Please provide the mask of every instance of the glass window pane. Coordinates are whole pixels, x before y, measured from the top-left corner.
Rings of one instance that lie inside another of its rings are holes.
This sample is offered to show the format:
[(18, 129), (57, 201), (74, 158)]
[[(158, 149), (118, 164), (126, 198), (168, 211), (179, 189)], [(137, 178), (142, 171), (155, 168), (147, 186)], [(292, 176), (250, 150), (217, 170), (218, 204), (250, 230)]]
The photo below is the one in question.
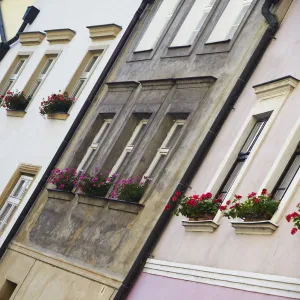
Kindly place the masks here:
[(10, 196), (21, 200), (24, 196), (24, 195), (28, 189), (32, 180), (28, 179), (24, 179), (20, 178), (22, 179), (17, 183), (16, 188), (15, 188)]
[(149, 178), (153, 178), (157, 175), (165, 161), (166, 161), (167, 155), (161, 155), (159, 159), (154, 168), (149, 176)]
[(168, 148), (172, 148), (175, 143), (177, 140), (180, 134), (183, 127), (183, 125), (177, 125), (174, 132), (173, 133), (171, 137), (166, 146)]
[(8, 203), (4, 204), (4, 205), (2, 213), (1, 211), (0, 220), (0, 226), (1, 224), (5, 219), (6, 218), (8, 213), (9, 213), (9, 211), (13, 205), (11, 203)]
[(7, 93), (7, 91), (9, 91), (11, 87), (14, 82), (14, 80), (9, 80), (4, 87), (2, 91), (2, 93), (3, 95)]
[(98, 58), (98, 56), (93, 56), (87, 66), (84, 72), (90, 72), (92, 68), (96, 62)]
[(55, 59), (48, 59), (48, 60), (45, 65), (41, 72), (41, 74), (44, 74), (42, 75), (46, 74), (49, 69), (51, 65), (54, 60)]
[(28, 97), (31, 97), (32, 98), (37, 90), (41, 83), (41, 81), (39, 80), (37, 81), (36, 81), (31, 90), (29, 94), (28, 93)]
[(24, 59), (23, 59), (19, 61), (13, 72), (13, 74), (18, 74), (22, 66), (24, 65), (25, 61)]
[(77, 84), (71, 95), (72, 98), (75, 98), (81, 89), (84, 83), (85, 83), (85, 79), (80, 79)]

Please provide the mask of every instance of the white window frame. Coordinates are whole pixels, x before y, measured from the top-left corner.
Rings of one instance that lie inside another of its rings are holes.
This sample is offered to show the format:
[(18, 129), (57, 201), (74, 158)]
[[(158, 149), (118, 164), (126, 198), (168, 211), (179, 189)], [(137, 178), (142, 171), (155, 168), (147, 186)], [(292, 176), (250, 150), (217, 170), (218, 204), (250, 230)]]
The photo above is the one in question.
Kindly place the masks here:
[[(18, 181), (15, 185), (12, 191), (2, 207), (0, 211), (0, 219), (8, 206), (11, 205), (11, 207), (6, 213), (6, 214), (1, 222), (0, 220), (0, 232), (3, 231), (8, 222), (9, 218), (11, 217), (13, 213), (24, 197), (30, 186), (34, 178), (33, 176), (21, 175)], [(15, 191), (16, 191), (23, 180), (25, 180), (25, 182), (27, 182), (24, 193), (19, 197), (14, 196)]]
[[(94, 71), (98, 64), (102, 56), (103, 51), (98, 53), (93, 53), (87, 64), (85, 65), (84, 70), (81, 74), (74, 87), (70, 95), (71, 98), (78, 98), (78, 97), (84, 88), (91, 75)], [(86, 71), (92, 61), (95, 57), (97, 57), (92, 66), (88, 72)], [(82, 81), (82, 85), (81, 83)]]
[(177, 8), (181, 1), (182, 0), (163, 0), (160, 5), (157, 11), (148, 27), (135, 50), (135, 52), (147, 51), (154, 49), (158, 42), (164, 31), (168, 25), (170, 20), (174, 14)]
[(251, 5), (254, 0), (230, 0), (225, 9), (223, 13), (215, 26), (206, 43), (213, 43), (225, 41), (232, 39), (247, 13)]
[[(18, 60), (16, 65), (10, 75), (4, 86), (1, 91), (1, 94), (4, 95), (8, 92), (6, 91), (10, 91), (14, 85), (16, 81), (22, 72), (29, 59), (30, 56), (28, 55), (18, 55)], [(15, 72), (18, 68), (21, 62), (23, 62), (23, 63), (16, 74)]]
[[(56, 62), (57, 58), (58, 58), (58, 54), (49, 54), (48, 53), (46, 62), (43, 65), (39, 74), (37, 78), (34, 82), (32, 86), (27, 94), (27, 97), (31, 97), (32, 100), (40, 88), (48, 75)], [(43, 72), (45, 69), (47, 65), (50, 60), (52, 60), (51, 64), (48, 67), (45, 72)]]
[[(217, 0), (196, 0), (190, 10), (184, 21), (172, 42), (170, 47), (176, 47), (185, 46), (193, 44), (193, 43), (199, 32), (203, 27), (204, 24), (214, 5)], [(195, 21), (197, 22), (195, 27)]]
[(105, 136), (103, 135), (108, 125), (109, 127), (113, 120), (114, 119), (104, 119), (104, 121), (99, 131), (93, 140), (92, 144), (91, 144), (82, 160), (79, 165), (77, 169), (77, 172), (85, 171), (84, 169), (83, 171), (83, 166), (85, 166), (87, 162), (91, 159), (92, 155), (98, 148), (100, 144)]
[(144, 179), (152, 179), (150, 176), (153, 171), (158, 163), (162, 155), (163, 156), (167, 156), (171, 149), (172, 148), (167, 147), (168, 144), (176, 130), (177, 126), (184, 126), (186, 120), (178, 119), (180, 120), (175, 120), (165, 139), (159, 149), (158, 149), (156, 154), (153, 160), (142, 178), (142, 182), (146, 180)]
[(123, 151), (113, 167), (110, 173), (110, 176), (117, 173), (117, 172), (124, 161), (127, 155), (132, 152), (135, 146), (135, 140), (138, 135), (140, 132), (144, 124), (146, 126), (149, 120), (147, 119), (142, 119), (136, 127)]

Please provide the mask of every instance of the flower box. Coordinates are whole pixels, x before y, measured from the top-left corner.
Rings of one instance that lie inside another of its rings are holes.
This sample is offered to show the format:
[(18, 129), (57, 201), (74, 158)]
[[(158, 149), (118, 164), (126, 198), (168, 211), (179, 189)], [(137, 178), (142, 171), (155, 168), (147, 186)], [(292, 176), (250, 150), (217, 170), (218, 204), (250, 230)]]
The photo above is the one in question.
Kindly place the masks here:
[(235, 233), (238, 234), (259, 235), (271, 235), (278, 227), (279, 226), (273, 223), (269, 220), (264, 220), (262, 221), (231, 221), (232, 227), (235, 228)]
[(188, 221), (183, 219), (182, 224), (184, 227), (186, 232), (209, 232), (211, 233), (215, 231), (219, 226), (220, 225), (216, 223), (212, 220), (191, 221), (191, 220)]
[(25, 116), (26, 112), (27, 111), (21, 110), (11, 109), (7, 109), (6, 112), (7, 112), (7, 116), (14, 117), (21, 117), (21, 118)]
[(62, 120), (66, 120), (69, 116), (69, 114), (64, 112), (59, 112), (55, 113), (52, 113), (47, 115), (47, 118), (50, 119)]
[(68, 201), (72, 201), (75, 196), (75, 194), (71, 192), (55, 189), (47, 189), (48, 194), (48, 198), (51, 198), (57, 200)]

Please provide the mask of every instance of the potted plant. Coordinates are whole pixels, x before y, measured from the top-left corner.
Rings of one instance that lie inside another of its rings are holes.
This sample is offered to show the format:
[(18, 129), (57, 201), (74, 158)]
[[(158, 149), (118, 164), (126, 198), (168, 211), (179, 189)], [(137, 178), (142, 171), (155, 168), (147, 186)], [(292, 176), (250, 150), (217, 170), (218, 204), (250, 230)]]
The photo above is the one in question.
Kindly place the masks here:
[(300, 230), (300, 202), (297, 206), (298, 210), (298, 212), (296, 211), (292, 213), (287, 215), (286, 218), (287, 221), (290, 222), (292, 221), (294, 223), (294, 227), (292, 228), (291, 233), (293, 236), (298, 230), (299, 228)]
[(115, 174), (110, 177), (108, 176), (109, 172), (103, 173), (101, 172), (96, 168), (92, 175), (83, 173), (79, 178), (79, 181), (77, 185), (78, 189), (83, 193), (87, 195), (92, 196), (105, 197), (113, 183), (117, 175)]
[(181, 214), (189, 219), (189, 221), (193, 221), (212, 220), (216, 214), (221, 204), (222, 200), (221, 198), (216, 198), (218, 199), (213, 198), (212, 193), (209, 192), (201, 195), (196, 194), (191, 196), (180, 196), (180, 192), (176, 192), (172, 200), (174, 202), (180, 199), (179, 207), (175, 210), (175, 214), (177, 215)]
[(67, 168), (63, 170), (57, 168), (53, 170), (52, 169), (50, 177), (48, 178), (48, 182), (54, 184), (56, 187), (56, 189), (66, 191), (71, 191), (77, 184), (77, 174), (75, 169), (73, 168)]
[(64, 91), (64, 93), (53, 94), (50, 96), (48, 96), (48, 99), (41, 102), (40, 110), (40, 114), (43, 116), (46, 115), (50, 115), (56, 113), (60, 113), (67, 114), (68, 111), (70, 107), (71, 107), (75, 100), (75, 98), (70, 98), (68, 93)]
[(239, 218), (247, 222), (259, 221), (270, 220), (278, 208), (279, 202), (273, 199), (270, 194), (268, 194), (266, 189), (262, 189), (261, 195), (257, 195), (254, 191), (250, 193), (245, 201), (241, 203), (242, 196), (238, 195), (234, 195), (234, 201), (228, 200), (225, 205), (221, 205), (220, 209), (225, 217), (232, 218), (232, 219)]
[(25, 92), (14, 92), (8, 91), (6, 94), (1, 96), (2, 101), (1, 106), (8, 110), (11, 110), (24, 111), (29, 103), (31, 99), (30, 97), (26, 97), (24, 93)]
[(111, 197), (116, 199), (123, 200), (129, 202), (133, 202), (138, 203), (142, 197), (149, 184), (150, 180), (147, 180), (143, 182), (140, 177), (135, 178), (135, 179), (131, 178), (127, 179), (123, 179), (115, 183), (111, 194)]

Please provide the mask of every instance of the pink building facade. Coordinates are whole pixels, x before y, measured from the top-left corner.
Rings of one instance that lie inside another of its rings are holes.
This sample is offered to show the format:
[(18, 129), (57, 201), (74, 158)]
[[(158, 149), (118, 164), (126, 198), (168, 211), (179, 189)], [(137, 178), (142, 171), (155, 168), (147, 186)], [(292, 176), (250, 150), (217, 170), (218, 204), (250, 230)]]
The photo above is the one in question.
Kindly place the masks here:
[[(207, 300), (224, 299), (262, 300), (289, 299), (300, 299), (300, 263), (298, 249), (300, 241), (300, 233), (290, 235), (292, 225), (284, 219), (287, 214), (294, 211), (300, 200), (300, 178), (299, 165), (296, 161), (300, 139), (300, 62), (299, 58), (300, 48), (300, 1), (293, 1), (276, 35), (250, 79), (193, 180), (187, 195), (200, 194), (210, 191), (214, 194), (218, 193), (232, 169), (243, 146), (257, 123), (266, 120), (264, 126), (242, 166), (227, 191), (224, 202), (232, 198), (234, 194), (246, 195), (252, 191), (259, 192), (264, 188), (273, 193), (281, 193), (279, 207), (271, 220), (263, 223), (257, 222), (246, 227), (225, 218), (218, 212), (213, 221), (205, 224), (187, 222), (183, 216), (173, 216), (127, 298), (131, 300), (203, 299)], [(285, 187), (280, 190), (283, 178), (289, 179)]]

